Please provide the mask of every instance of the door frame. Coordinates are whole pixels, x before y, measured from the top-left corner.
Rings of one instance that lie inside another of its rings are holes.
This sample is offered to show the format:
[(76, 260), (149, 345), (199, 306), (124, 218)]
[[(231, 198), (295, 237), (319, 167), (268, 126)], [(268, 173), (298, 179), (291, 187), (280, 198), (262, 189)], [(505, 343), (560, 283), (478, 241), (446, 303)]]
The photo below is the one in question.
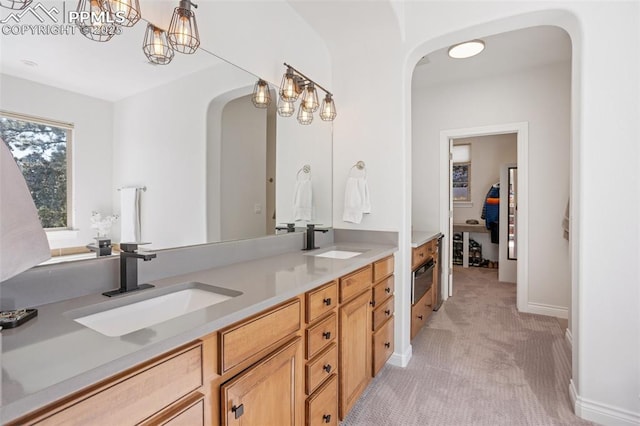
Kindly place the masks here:
[(528, 213), (529, 209), (528, 170), (528, 122), (514, 122), (484, 126), (465, 128), (442, 130), (440, 136), (440, 229), (445, 230), (445, 243), (449, 248), (443, 252), (443, 264), (448, 266), (448, 270), (443, 276), (445, 283), (440, 287), (449, 289), (443, 293), (445, 299), (453, 295), (452, 260), (452, 219), (453, 215), (451, 195), (450, 140), (453, 139), (512, 133), (516, 133), (517, 143), (518, 189), (519, 195), (517, 217), (518, 228), (517, 245), (518, 258), (517, 267), (517, 309), (521, 312), (527, 312), (528, 302)]

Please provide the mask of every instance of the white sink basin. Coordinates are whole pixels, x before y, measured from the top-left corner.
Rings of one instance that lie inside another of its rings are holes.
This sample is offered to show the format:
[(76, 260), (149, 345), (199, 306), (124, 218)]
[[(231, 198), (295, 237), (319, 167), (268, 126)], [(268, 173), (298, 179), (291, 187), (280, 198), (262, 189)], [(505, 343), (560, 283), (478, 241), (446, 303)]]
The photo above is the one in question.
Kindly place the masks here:
[(76, 318), (75, 321), (104, 335), (111, 337), (121, 336), (202, 309), (230, 299), (242, 293), (226, 289), (221, 293), (214, 290), (204, 290), (202, 285), (198, 288), (186, 288), (140, 301), (116, 307)]
[(362, 254), (362, 252), (353, 251), (339, 250), (332, 250), (323, 253), (314, 255), (314, 256), (319, 257), (329, 258), (336, 259), (348, 259)]

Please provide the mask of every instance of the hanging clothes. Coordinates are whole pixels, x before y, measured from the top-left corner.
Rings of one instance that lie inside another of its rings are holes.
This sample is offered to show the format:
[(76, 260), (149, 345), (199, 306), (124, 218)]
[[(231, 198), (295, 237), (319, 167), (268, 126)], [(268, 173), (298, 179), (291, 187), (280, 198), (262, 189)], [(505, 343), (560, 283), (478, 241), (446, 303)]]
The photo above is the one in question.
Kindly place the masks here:
[(490, 230), (491, 238), (491, 242), (497, 244), (499, 243), (499, 223), (500, 201), (500, 184), (498, 183), (491, 186), (485, 197), (481, 218), (485, 220), (485, 225), (488, 230)]

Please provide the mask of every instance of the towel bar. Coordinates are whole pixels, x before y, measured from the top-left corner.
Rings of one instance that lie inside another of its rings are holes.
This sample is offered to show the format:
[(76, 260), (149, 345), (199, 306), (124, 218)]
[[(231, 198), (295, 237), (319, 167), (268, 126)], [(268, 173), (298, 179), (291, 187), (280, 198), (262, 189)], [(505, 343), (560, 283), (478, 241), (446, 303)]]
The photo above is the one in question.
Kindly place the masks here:
[(145, 192), (146, 192), (147, 188), (146, 186), (141, 186), (143, 187), (137, 186), (132, 186), (130, 187), (122, 187), (117, 189), (117, 191), (121, 191), (122, 189), (133, 188), (139, 189)]

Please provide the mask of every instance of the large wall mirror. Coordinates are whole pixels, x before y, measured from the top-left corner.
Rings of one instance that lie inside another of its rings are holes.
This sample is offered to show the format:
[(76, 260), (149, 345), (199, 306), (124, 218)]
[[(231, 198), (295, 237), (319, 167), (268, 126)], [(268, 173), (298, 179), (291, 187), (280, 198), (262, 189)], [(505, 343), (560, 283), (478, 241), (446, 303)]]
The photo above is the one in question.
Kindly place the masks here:
[[(140, 204), (141, 238), (154, 250), (240, 239), (253, 238), (276, 233), (276, 226), (295, 220), (293, 201), (300, 170), (308, 170), (313, 183), (313, 211), (311, 220), (295, 222), (299, 228), (313, 222), (331, 227), (332, 124), (318, 119), (308, 126), (299, 125), (295, 117), (281, 118), (275, 112), (277, 86), (271, 83), (273, 104), (267, 109), (254, 108), (250, 96), (258, 77), (229, 63), (206, 49), (216, 49), (205, 40), (194, 55), (176, 54), (172, 62), (162, 66), (148, 64), (141, 47), (147, 22), (142, 21), (104, 43), (92, 42), (80, 34), (51, 36), (5, 35), (0, 36), (0, 109), (4, 113), (68, 124), (71, 128), (68, 156), (69, 164), (69, 229), (49, 233), (51, 249), (87, 246), (94, 241), (97, 230), (91, 226), (92, 211), (104, 216), (121, 215), (121, 188), (140, 187)], [(120, 218), (113, 223), (110, 236), (114, 244), (120, 241)], [(143, 17), (153, 16), (157, 11), (143, 9)], [(66, 9), (75, 8), (76, 2), (65, 2)], [(144, 7), (152, 8), (153, 2), (143, 2)], [(204, 8), (197, 12), (206, 20)], [(60, 257), (74, 261), (77, 256)], [(46, 5), (63, 2), (41, 2)]]

